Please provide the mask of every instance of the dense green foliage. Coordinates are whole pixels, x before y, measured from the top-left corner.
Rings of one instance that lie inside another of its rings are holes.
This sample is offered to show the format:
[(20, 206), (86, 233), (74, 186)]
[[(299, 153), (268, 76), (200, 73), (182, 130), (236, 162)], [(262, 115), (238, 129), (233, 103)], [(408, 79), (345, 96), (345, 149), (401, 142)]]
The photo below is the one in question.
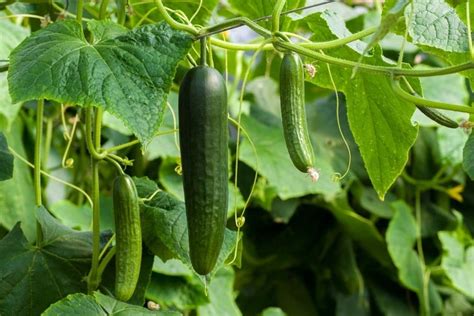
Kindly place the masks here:
[[(473, 315), (474, 309), (474, 138), (471, 134), (473, 109), (474, 51), (471, 40), (474, 6), (469, 0), (415, 0), (345, 1), (285, 12), (323, 1), (277, 0), (101, 1), (16, 1), (0, 1), (0, 315), (9, 315), (241, 315)], [(307, 123), (306, 149), (313, 147), (318, 181), (299, 171), (292, 162), (283, 129), (288, 113)], [(280, 79), (282, 59), (291, 52), (304, 63), (304, 96), (291, 94), (301, 84)], [(126, 264), (119, 258), (133, 259), (135, 271), (123, 281), (135, 290), (117, 298), (114, 287)], [(123, 169), (136, 192), (113, 188), (118, 168)], [(208, 35), (207, 68), (195, 66), (205, 49), (197, 38)], [(134, 209), (133, 225), (121, 224), (120, 211)], [(299, 109), (282, 113), (280, 99), (298, 102)], [(185, 74), (200, 67), (207, 73), (192, 84)], [(206, 95), (216, 107), (212, 113), (201, 110)], [(209, 84), (204, 76), (219, 77), (218, 84)], [(248, 25), (224, 32), (228, 26)], [(247, 20), (270, 16), (256, 23)], [(132, 248), (121, 253), (120, 244)]]

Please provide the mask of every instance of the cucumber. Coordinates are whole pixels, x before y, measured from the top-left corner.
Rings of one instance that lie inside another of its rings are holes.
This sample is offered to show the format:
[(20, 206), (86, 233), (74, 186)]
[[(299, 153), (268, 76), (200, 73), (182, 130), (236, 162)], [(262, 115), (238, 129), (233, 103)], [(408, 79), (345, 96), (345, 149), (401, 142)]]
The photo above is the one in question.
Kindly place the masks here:
[(196, 272), (205, 276), (213, 270), (222, 246), (226, 224), (228, 197), (228, 136), (227, 113), (227, 94), (224, 79), (218, 71), (206, 66), (198, 66), (188, 71), (181, 84), (179, 92), (179, 130), (182, 170), (189, 239), (189, 247), (191, 263)]
[(300, 171), (309, 173), (315, 182), (319, 176), (318, 172), (314, 168), (314, 154), (307, 127), (305, 105), (304, 80), (304, 69), (302, 61), (298, 54), (292, 53), (286, 53), (283, 58), (280, 69), (280, 90), (281, 112), (284, 136), (288, 152), (295, 167)]
[(116, 246), (115, 263), (116, 267), (115, 290), (115, 294), (116, 298), (122, 301), (126, 301), (130, 299), (134, 292), (139, 278), (142, 253), (142, 240), (138, 194), (133, 180), (127, 175), (120, 175), (114, 180), (113, 187), (113, 204), (115, 224), (116, 240)]
[(458, 128), (459, 124), (455, 121), (446, 116), (440, 112), (434, 109), (427, 107), (419, 105), (415, 106), (426, 116), (432, 120), (443, 126), (450, 128)]

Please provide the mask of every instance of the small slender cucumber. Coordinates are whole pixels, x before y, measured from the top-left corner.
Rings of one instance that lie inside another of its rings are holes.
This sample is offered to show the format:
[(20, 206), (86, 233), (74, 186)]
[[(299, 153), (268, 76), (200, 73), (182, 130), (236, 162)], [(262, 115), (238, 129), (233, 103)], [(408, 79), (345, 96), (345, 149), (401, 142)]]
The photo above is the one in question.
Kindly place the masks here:
[(304, 69), (302, 61), (298, 54), (292, 53), (286, 53), (283, 58), (280, 69), (280, 90), (281, 112), (285, 142), (291, 159), (295, 167), (300, 171), (309, 173), (315, 182), (319, 178), (319, 174), (314, 168), (314, 154), (307, 127), (305, 105), (304, 78)]
[(116, 247), (115, 262), (116, 266), (115, 293), (116, 298), (122, 301), (126, 301), (130, 299), (134, 292), (139, 278), (142, 253), (142, 240), (138, 194), (133, 180), (127, 175), (120, 175), (114, 180), (113, 187), (113, 205), (115, 222), (116, 240)]
[(206, 66), (198, 66), (188, 71), (180, 86), (179, 97), (179, 129), (183, 182), (189, 237), (190, 258), (194, 269), (201, 275), (206, 275), (213, 270), (222, 246), (227, 217), (228, 191), (228, 147), (227, 94), (224, 79), (218, 71)]
[(436, 110), (431, 108), (419, 105), (416, 105), (419, 110), (426, 116), (432, 120), (443, 126), (450, 128), (458, 128), (459, 124), (453, 120)]

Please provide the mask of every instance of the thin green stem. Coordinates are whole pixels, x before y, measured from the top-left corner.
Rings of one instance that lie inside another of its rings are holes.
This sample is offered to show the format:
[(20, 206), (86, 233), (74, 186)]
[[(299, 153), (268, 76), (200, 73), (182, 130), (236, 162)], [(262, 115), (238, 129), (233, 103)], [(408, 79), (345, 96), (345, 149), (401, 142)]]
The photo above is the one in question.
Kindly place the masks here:
[(471, 29), (470, 12), (470, 0), (467, 0), (466, 3), (466, 9), (467, 25), (468, 45), (471, 58), (471, 60), (474, 60), (474, 51), (472, 41)]
[(395, 67), (388, 67), (365, 64), (347, 60), (341, 59), (327, 55), (321, 54), (308, 49), (298, 44), (278, 41), (273, 44), (288, 50), (293, 51), (309, 58), (315, 59), (323, 62), (337, 65), (349, 68), (358, 67), (360, 70), (377, 73), (381, 73), (389, 75), (399, 75), (419, 77), (437, 76), (460, 72), (465, 70), (474, 69), (474, 63), (470, 61), (462, 64), (443, 68), (418, 70), (412, 69), (402, 69)]
[(123, 175), (125, 174), (122, 168), (118, 162), (110, 157), (106, 157), (105, 160), (106, 160), (112, 164), (116, 168), (119, 173), (119, 174)]
[(97, 270), (99, 262), (100, 246), (100, 203), (99, 170), (98, 165), (99, 161), (91, 157), (92, 171), (92, 191), (93, 209), (92, 232), (93, 243), (92, 250), (93, 250), (91, 268), (88, 279), (88, 293), (90, 294), (97, 288), (99, 283)]
[(100, 107), (98, 107), (96, 111), (95, 120), (94, 140), (94, 145), (96, 150), (99, 152), (101, 151), (101, 132), (103, 113), (103, 109)]
[(202, 66), (206, 66), (207, 64), (207, 42), (206, 37), (204, 37), (200, 39), (200, 65)]
[[(422, 226), (421, 207), (420, 191), (417, 187), (415, 194), (415, 204), (416, 226), (416, 239), (417, 249), (418, 255), (420, 259), (420, 263), (422, 267), (423, 277), (423, 284), (426, 284), (425, 275), (426, 267), (422, 243), (422, 233), (421, 228)], [(420, 307), (421, 311), (421, 315), (429, 315), (429, 311), (430, 309), (429, 304), (429, 300), (425, 286), (423, 286), (421, 296), (420, 298), (421, 302)]]
[(393, 91), (401, 98), (409, 102), (413, 103), (417, 105), (434, 108), (447, 110), (467, 113), (474, 114), (474, 108), (466, 106), (449, 104), (446, 103), (429, 100), (412, 95), (401, 88), (399, 80), (391, 80)]
[(44, 103), (44, 99), (39, 99), (37, 103), (36, 128), (36, 134), (34, 156), (34, 164), (35, 168), (34, 173), (35, 200), (36, 207), (42, 205), (41, 180), (41, 176), (40, 172), (41, 168), (41, 155), (42, 139), (43, 123)]
[[(93, 108), (89, 106), (89, 107), (86, 108), (85, 118), (86, 124), (86, 134), (85, 132), (86, 143), (88, 150), (93, 158), (97, 160), (100, 160), (105, 158), (107, 154), (106, 152), (99, 153), (96, 149), (96, 147), (94, 144), (92, 132), (93, 109)], [(99, 134), (98, 138), (97, 136), (97, 128), (96, 126), (95, 144), (99, 143), (100, 146), (100, 131)]]
[(109, 0), (102, 0), (99, 11), (99, 19), (105, 19), (107, 14), (107, 10), (109, 2)]
[[(408, 36), (408, 33), (409, 27), (406, 27), (403, 39), (401, 46), (400, 51), (398, 58), (397, 65), (398, 68), (402, 68), (402, 63), (403, 61), (405, 48)], [(411, 8), (410, 15), (408, 21), (408, 26), (412, 24), (411, 23), (413, 16), (414, 10), (413, 6), (413, 2), (411, 2)]]
[(259, 25), (253, 21), (245, 17), (238, 17), (229, 19), (221, 23), (217, 24), (207, 27), (201, 29), (196, 36), (197, 40), (199, 38), (210, 36), (209, 35), (226, 28), (237, 26), (246, 25), (255, 32), (263, 37), (267, 38), (271, 36), (271, 32)]
[[(41, 174), (55, 181), (71, 188), (78, 191), (79, 192), (86, 198), (88, 202), (91, 206), (91, 208), (93, 204), (91, 199), (89, 195), (83, 190), (77, 186), (74, 185), (68, 182), (54, 176), (50, 174), (43, 170), (40, 170)], [(16, 152), (13, 148), (9, 146), (9, 150), (15, 157), (30, 167), (34, 169), (35, 168), (34, 164), (33, 164), (23, 157)]]
[[(117, 5), (117, 19), (118, 24), (123, 25), (124, 25), (126, 16), (126, 1), (116, 1)], [(119, 3), (120, 5), (119, 7), (118, 5)]]
[[(35, 199), (35, 203), (38, 207), (42, 205), (42, 199), (41, 176), (41, 157), (42, 139), (43, 123), (44, 103), (44, 99), (39, 99), (37, 103), (36, 128), (36, 134), (34, 154), (34, 179)], [(41, 245), (43, 238), (41, 227), (38, 221), (36, 223), (36, 238), (37, 245)]]
[(272, 32), (274, 33), (280, 31), (280, 16), (283, 9), (285, 5), (286, 1), (287, 0), (277, 0), (272, 15)]
[[(322, 49), (326, 49), (335, 48), (345, 45), (349, 43), (360, 39), (372, 34), (377, 30), (377, 27), (372, 27), (353, 34), (344, 38), (323, 42), (314, 42), (300, 43), (299, 45), (305, 48), (318, 50)], [(244, 44), (234, 43), (221, 40), (214, 38), (210, 38), (211, 43), (215, 46), (220, 48), (232, 50), (238, 50), (249, 51), (258, 49), (261, 45), (261, 43), (256, 43)], [(272, 44), (267, 44), (261, 50), (272, 50), (274, 49)], [(285, 33), (293, 37), (294, 33)]]
[(193, 19), (197, 16), (201, 9), (202, 8), (203, 0), (200, 0), (199, 3), (198, 7), (194, 13), (189, 20), (191, 23)]
[(76, 5), (77, 7), (76, 20), (81, 23), (82, 22), (83, 12), (83, 0), (77, 0), (77, 4)]
[[(119, 145), (105, 149), (104, 148), (104, 152), (109, 153), (110, 153), (123, 149), (127, 148), (140, 143), (140, 141), (136, 139), (132, 141)], [(177, 133), (178, 129), (172, 129), (174, 130), (169, 130), (161, 132), (159, 132), (154, 135), (154, 137), (166, 135), (171, 134)]]
[(99, 266), (98, 267), (97, 274), (99, 281), (102, 277), (102, 275), (105, 269), (111, 260), (114, 256), (116, 252), (116, 247), (113, 247), (108, 251), (106, 255), (101, 261)]
[(169, 15), (166, 9), (161, 0), (154, 0), (155, 3), (160, 13), (163, 17), (166, 22), (171, 26), (176, 29), (182, 30), (192, 34), (193, 35), (198, 35), (198, 30), (192, 26), (177, 22)]
[(51, 149), (51, 145), (53, 136), (53, 125), (54, 121), (52, 118), (48, 118), (46, 124), (46, 132), (44, 145), (43, 152), (43, 157), (42, 159), (46, 169), (48, 165), (49, 155)]
[(67, 127), (65, 125), (65, 133), (66, 137), (68, 140), (62, 159), (62, 167), (64, 168), (68, 168), (72, 167), (72, 164), (68, 162), (68, 157), (69, 151), (73, 141), (78, 122), (79, 122), (79, 117), (76, 113), (76, 115), (74, 118), (73, 126), (70, 135), (67, 131)]

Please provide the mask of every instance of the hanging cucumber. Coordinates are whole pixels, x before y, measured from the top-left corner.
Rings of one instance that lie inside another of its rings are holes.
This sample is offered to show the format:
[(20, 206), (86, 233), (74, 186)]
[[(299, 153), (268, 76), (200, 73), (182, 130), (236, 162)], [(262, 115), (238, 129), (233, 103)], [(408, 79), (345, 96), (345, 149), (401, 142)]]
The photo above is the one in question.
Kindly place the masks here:
[(450, 128), (458, 128), (459, 124), (455, 121), (446, 116), (440, 112), (434, 109), (427, 107), (419, 105), (415, 106), (426, 116), (432, 120), (443, 126)]
[(194, 269), (201, 275), (206, 275), (213, 270), (222, 246), (227, 215), (228, 193), (228, 138), (227, 115), (227, 94), (224, 80), (218, 70), (202, 65), (189, 70), (182, 82), (179, 93), (179, 129), (183, 182), (189, 237), (190, 258)]
[(120, 175), (114, 180), (113, 189), (113, 205), (115, 222), (116, 238), (116, 250), (115, 261), (116, 267), (115, 294), (116, 298), (122, 301), (126, 301), (130, 299), (134, 292), (136, 287), (140, 272), (142, 252), (142, 240), (140, 219), (139, 200), (136, 188), (132, 179), (127, 175)]
[(298, 54), (292, 53), (286, 53), (283, 58), (280, 69), (280, 90), (281, 112), (285, 141), (291, 160), (297, 169), (310, 175), (313, 181), (317, 181), (319, 177), (319, 173), (314, 169), (314, 155), (307, 127), (305, 107), (304, 82), (304, 69), (302, 61)]

